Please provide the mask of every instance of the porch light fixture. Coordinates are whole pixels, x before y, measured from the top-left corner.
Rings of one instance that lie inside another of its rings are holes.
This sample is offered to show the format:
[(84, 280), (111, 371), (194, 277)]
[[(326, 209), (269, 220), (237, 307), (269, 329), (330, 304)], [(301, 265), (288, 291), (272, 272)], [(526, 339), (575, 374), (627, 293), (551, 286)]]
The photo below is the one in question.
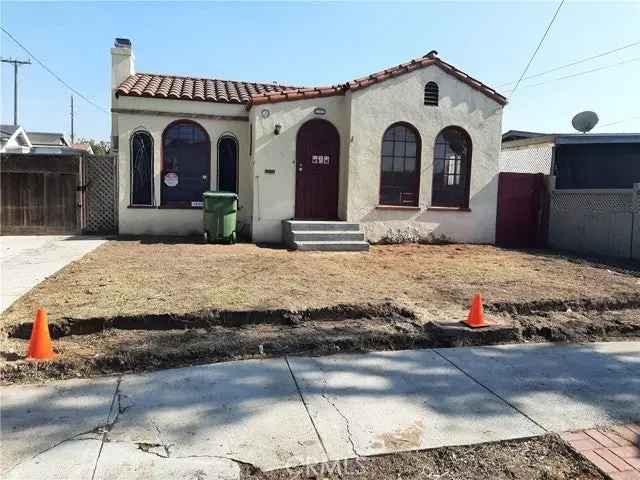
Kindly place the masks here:
[(276, 124), (275, 126), (274, 133), (275, 135), (279, 135), (281, 131), (282, 127), (280, 124)]

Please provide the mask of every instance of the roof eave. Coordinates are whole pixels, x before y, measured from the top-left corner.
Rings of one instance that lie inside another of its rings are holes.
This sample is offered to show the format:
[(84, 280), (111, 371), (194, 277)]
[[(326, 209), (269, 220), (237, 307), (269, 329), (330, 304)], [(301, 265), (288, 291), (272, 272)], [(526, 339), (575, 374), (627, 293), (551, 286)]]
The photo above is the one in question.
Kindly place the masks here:
[(572, 134), (556, 135), (555, 142), (558, 145), (594, 144), (630, 143), (640, 143), (640, 133), (618, 134), (587, 134)]
[(142, 98), (160, 100), (180, 100), (190, 102), (200, 102), (221, 104), (232, 105), (247, 105), (252, 102), (246, 101), (227, 101), (207, 99), (195, 98), (191, 98), (172, 96), (166, 96), (143, 94), (134, 94), (123, 92), (116, 92), (117, 97)]
[(453, 66), (439, 59), (433, 64), (458, 79), (481, 93), (497, 102), (502, 106), (505, 106), (508, 102), (507, 98), (499, 93), (494, 89), (470, 76)]

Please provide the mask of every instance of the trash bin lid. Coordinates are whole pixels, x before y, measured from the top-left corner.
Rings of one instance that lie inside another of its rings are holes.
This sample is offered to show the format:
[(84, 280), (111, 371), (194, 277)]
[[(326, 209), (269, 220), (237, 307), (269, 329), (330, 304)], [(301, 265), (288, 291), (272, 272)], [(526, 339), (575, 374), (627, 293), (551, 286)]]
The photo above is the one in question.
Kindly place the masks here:
[(238, 196), (237, 194), (232, 192), (214, 191), (208, 191), (203, 193), (203, 197), (208, 198), (237, 198)]

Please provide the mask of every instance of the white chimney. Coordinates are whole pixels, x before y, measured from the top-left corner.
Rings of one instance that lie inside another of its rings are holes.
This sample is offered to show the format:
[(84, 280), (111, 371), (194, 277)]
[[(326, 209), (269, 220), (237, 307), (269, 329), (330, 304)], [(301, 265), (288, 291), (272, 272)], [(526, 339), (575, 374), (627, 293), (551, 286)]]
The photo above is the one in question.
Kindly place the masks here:
[[(118, 100), (115, 95), (115, 92), (122, 82), (135, 73), (134, 58), (131, 41), (124, 38), (115, 38), (114, 46), (111, 50), (112, 67), (111, 74), (111, 97), (112, 109), (117, 108)], [(111, 144), (112, 152), (117, 153), (119, 149), (119, 138), (118, 115), (112, 112), (111, 118), (112, 122)]]
[(134, 57), (131, 41), (125, 38), (115, 38), (114, 46), (111, 50), (112, 66), (112, 81), (111, 83), (112, 91), (115, 91), (124, 80), (129, 76), (135, 74)]

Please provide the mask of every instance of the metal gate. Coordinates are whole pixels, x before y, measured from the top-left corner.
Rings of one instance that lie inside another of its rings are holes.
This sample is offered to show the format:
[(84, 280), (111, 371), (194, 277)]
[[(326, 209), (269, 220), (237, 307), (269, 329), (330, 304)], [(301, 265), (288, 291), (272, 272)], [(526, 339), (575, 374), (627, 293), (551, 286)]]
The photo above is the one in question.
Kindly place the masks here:
[(79, 156), (63, 156), (20, 154), (2, 154), (1, 159), (0, 187), (1, 191), (0, 224), (3, 235), (43, 234), (76, 234), (81, 232), (78, 204)]
[(544, 174), (514, 173), (501, 172), (499, 176), (498, 187), (498, 199), (496, 225), (496, 244), (503, 247), (514, 248), (541, 248), (545, 246), (548, 223), (549, 198)]

